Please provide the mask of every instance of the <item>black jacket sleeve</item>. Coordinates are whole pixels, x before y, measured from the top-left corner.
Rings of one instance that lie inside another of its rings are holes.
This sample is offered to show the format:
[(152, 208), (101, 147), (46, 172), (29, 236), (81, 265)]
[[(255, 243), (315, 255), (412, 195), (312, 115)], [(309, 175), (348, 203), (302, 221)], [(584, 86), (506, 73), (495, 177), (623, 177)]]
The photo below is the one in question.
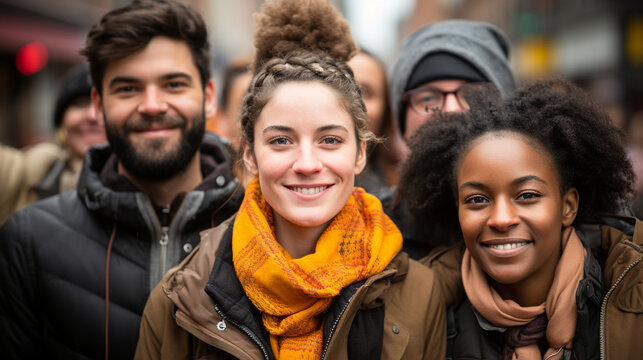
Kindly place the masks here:
[(0, 229), (0, 346), (4, 359), (23, 359), (44, 357), (38, 351), (43, 348), (42, 326), (38, 315), (37, 282), (35, 278), (35, 269), (37, 265), (32, 256), (33, 252), (31, 241), (28, 237), (30, 227), (35, 225), (27, 222), (25, 211), (21, 211), (11, 216)]

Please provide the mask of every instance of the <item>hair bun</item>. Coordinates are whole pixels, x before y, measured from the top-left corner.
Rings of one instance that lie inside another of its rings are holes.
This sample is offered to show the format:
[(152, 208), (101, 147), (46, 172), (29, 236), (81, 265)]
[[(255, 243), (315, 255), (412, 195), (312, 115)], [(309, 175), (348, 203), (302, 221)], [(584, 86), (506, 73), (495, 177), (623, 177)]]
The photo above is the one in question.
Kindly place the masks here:
[(351, 36), (349, 24), (335, 8), (326, 0), (276, 0), (266, 2), (262, 8), (262, 13), (256, 16), (257, 28), (254, 35), (256, 52), (254, 64), (254, 69), (258, 69), (264, 62), (274, 57), (283, 57), (296, 51), (323, 52), (335, 59), (346, 62), (357, 52), (357, 48)]

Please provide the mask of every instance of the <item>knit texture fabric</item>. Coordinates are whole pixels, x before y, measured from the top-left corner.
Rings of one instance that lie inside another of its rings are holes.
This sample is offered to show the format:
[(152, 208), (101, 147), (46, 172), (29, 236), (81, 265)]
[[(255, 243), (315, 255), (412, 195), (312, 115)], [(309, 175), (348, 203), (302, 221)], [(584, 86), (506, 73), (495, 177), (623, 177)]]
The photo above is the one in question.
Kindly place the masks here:
[(418, 63), (428, 55), (434, 53), (446, 53), (458, 56), (473, 65), (481, 74), (498, 88), (502, 96), (506, 98), (512, 93), (515, 87), (515, 81), (509, 65), (509, 56), (510, 52), (509, 43), (503, 32), (498, 28), (488, 23), (460, 20), (450, 20), (429, 25), (414, 33), (406, 42), (399, 54), (391, 77), (391, 99), (393, 112), (398, 122), (399, 129), (404, 133), (405, 125), (405, 117), (403, 113), (403, 95), (412, 72)]
[[(551, 360), (560, 359), (563, 353), (558, 351), (564, 347), (571, 348), (577, 320), (576, 292), (579, 283), (582, 279), (586, 252), (573, 227), (567, 227), (562, 234), (562, 253), (555, 270), (554, 278), (545, 301), (541, 305), (523, 307), (512, 300), (504, 300), (489, 283), (485, 273), (472, 257), (468, 250), (465, 251), (462, 264), (462, 280), (468, 298), (475, 309), (488, 321), (497, 326), (506, 327), (522, 326), (531, 322), (541, 314), (546, 313), (548, 321), (545, 337), (550, 347), (542, 358), (558, 353)], [(519, 347), (516, 347), (512, 359), (529, 360), (541, 359), (541, 353), (536, 343)]]
[(238, 277), (248, 297), (262, 313), (263, 323), (270, 334), (271, 347), (277, 359), (319, 359), (322, 351), (323, 325), (325, 313), (334, 298), (345, 287), (355, 282), (363, 280), (382, 271), (402, 248), (402, 234), (384, 212), (378, 199), (359, 188), (355, 188), (347, 203), (323, 232), (317, 242), (315, 253), (294, 260), (279, 243), (275, 236), (272, 211), (262, 195), (257, 178), (246, 189), (245, 197), (234, 223), (232, 245), (234, 266)]

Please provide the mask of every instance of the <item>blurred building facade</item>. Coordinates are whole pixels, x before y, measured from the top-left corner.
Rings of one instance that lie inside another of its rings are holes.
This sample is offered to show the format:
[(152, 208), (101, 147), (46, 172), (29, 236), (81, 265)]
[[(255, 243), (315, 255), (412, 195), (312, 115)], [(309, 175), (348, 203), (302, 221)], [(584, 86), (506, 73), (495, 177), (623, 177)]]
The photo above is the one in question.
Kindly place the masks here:
[[(376, 53), (388, 66), (392, 66), (402, 42), (413, 32), (429, 23), (454, 18), (486, 21), (497, 25), (507, 33), (512, 43), (512, 65), (519, 83), (551, 75), (565, 77), (592, 91), (608, 108), (616, 121), (625, 124), (635, 111), (643, 109), (643, 2), (630, 0), (486, 0), (331, 0), (348, 18), (358, 44)], [(78, 53), (84, 42), (87, 31), (108, 10), (126, 4), (129, 0), (0, 0), (0, 142), (20, 147), (42, 139), (53, 139), (51, 115), (61, 76), (75, 64), (83, 60)], [(220, 69), (233, 58), (252, 53), (253, 14), (259, 10), (263, 0), (184, 0), (201, 12), (208, 23), (215, 56), (213, 66), (216, 81)], [(44, 66), (31, 74), (39, 65)]]
[(416, 7), (408, 21), (401, 25), (401, 39), (428, 23), (450, 18), (486, 21), (497, 25), (507, 33), (512, 43), (512, 65), (519, 83), (545, 77), (559, 76), (573, 81), (593, 93), (611, 114), (615, 122), (625, 130), (632, 114), (643, 109), (643, 2), (634, 0), (490, 0), (483, 1), (468, 0), (417, 0)]

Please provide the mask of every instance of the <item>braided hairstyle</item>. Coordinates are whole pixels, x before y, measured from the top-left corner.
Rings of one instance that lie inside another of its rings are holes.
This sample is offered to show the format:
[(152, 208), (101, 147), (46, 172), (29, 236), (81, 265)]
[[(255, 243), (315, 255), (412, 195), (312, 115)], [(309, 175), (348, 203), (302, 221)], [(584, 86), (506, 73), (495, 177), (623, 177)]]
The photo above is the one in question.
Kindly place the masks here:
[(242, 142), (253, 148), (254, 142), (254, 126), (261, 112), (273, 95), (278, 86), (287, 82), (300, 81), (316, 81), (330, 87), (337, 93), (342, 107), (351, 117), (355, 126), (358, 146), (363, 141), (376, 140), (375, 135), (368, 130), (368, 121), (360, 90), (346, 61), (357, 52), (357, 48), (351, 37), (348, 24), (327, 0), (282, 0), (266, 2), (262, 8), (262, 14), (257, 16), (257, 28), (255, 34), (256, 53), (253, 65), (254, 75), (241, 105), (240, 116)]
[(479, 137), (491, 132), (507, 131), (520, 134), (528, 141), (548, 151), (556, 166), (560, 180), (562, 195), (573, 186), (578, 190), (580, 200), (578, 213), (573, 224), (596, 221), (600, 214), (617, 212), (628, 206), (633, 196), (633, 170), (625, 152), (622, 134), (612, 123), (608, 115), (581, 89), (564, 80), (556, 79), (536, 82), (519, 90), (504, 104), (499, 103), (496, 97), (480, 91), (469, 93), (470, 112), (462, 114), (439, 114), (435, 122), (424, 124), (410, 140), (410, 154), (402, 169), (400, 182), (396, 195), (395, 204), (408, 201), (412, 210), (418, 212), (427, 226), (461, 237), (461, 229), (458, 221), (457, 204), (456, 173), (458, 164)]

